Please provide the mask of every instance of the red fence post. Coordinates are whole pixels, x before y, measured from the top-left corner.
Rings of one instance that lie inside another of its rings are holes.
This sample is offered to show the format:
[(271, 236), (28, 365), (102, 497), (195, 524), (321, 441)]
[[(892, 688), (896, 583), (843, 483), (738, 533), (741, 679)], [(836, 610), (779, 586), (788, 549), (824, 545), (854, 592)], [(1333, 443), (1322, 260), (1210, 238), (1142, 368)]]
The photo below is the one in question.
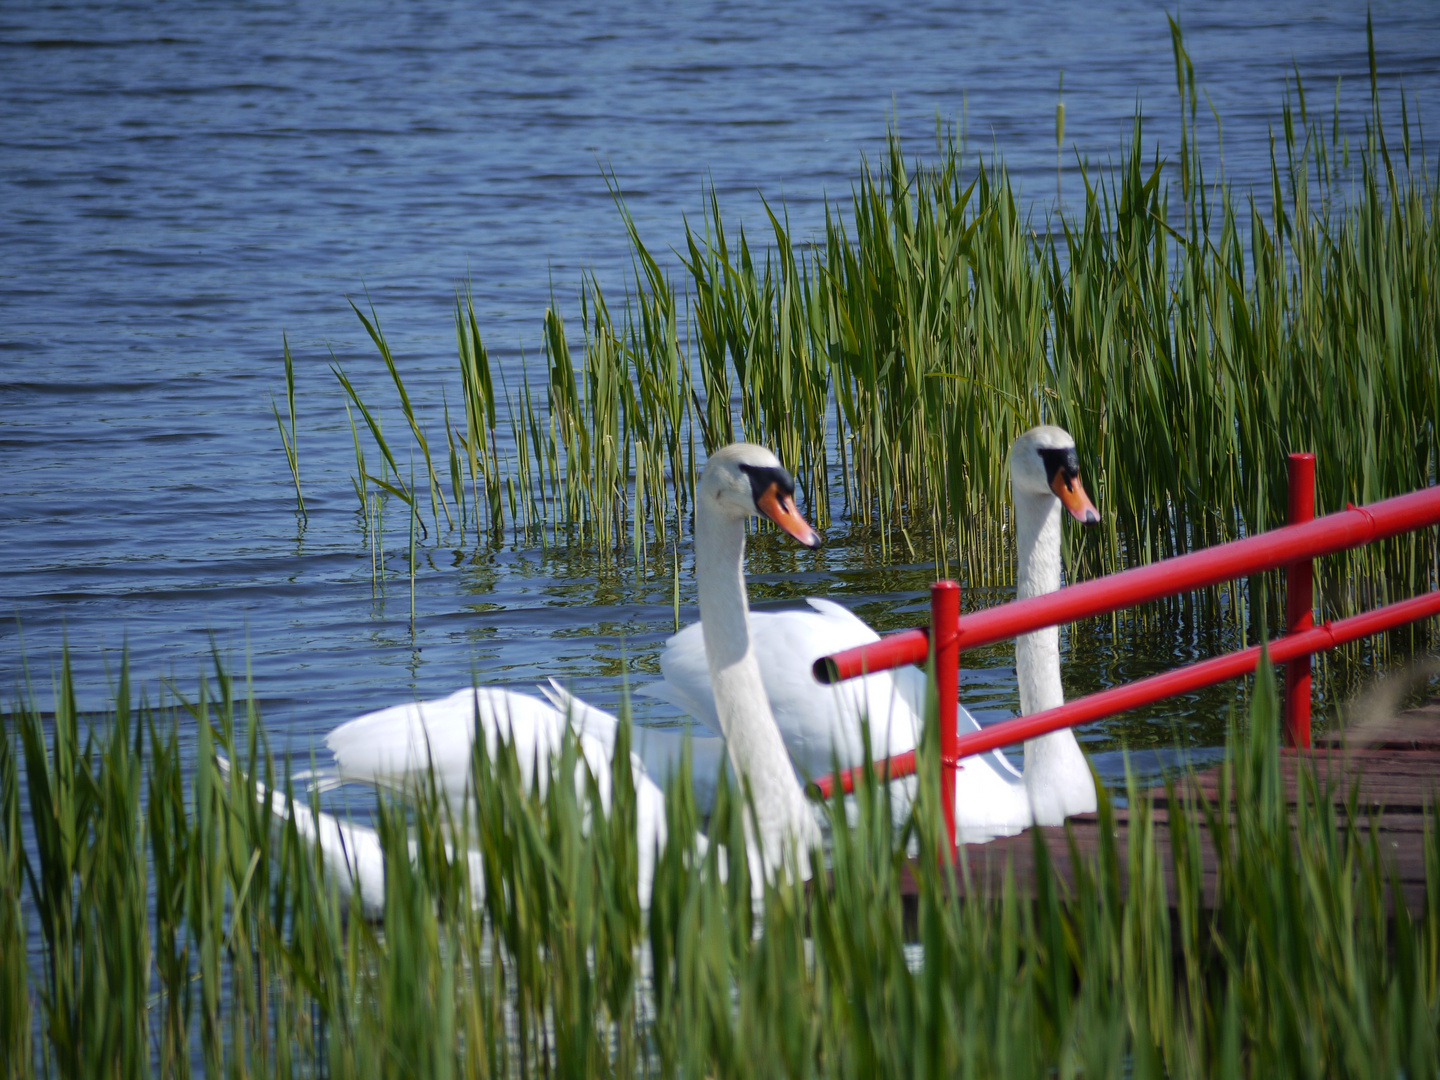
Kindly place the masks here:
[(936, 717), (939, 724), (940, 772), (940, 795), (950, 851), (954, 852), (956, 844), (955, 817), (955, 772), (958, 761), (956, 754), (958, 686), (958, 622), (960, 611), (960, 585), (952, 579), (935, 582), (932, 589), (931, 641), (934, 664), (937, 700)]
[[(1311, 694), (1311, 656), (1307, 654), (1285, 663), (1284, 725), (1286, 746), (1310, 748)], [(1286, 571), (1286, 633), (1295, 633), (1313, 627), (1313, 561), (1306, 559), (1290, 564)], [(1315, 506), (1315, 455), (1311, 453), (1291, 453), (1288, 458), (1288, 524), (1296, 524), (1313, 520)]]

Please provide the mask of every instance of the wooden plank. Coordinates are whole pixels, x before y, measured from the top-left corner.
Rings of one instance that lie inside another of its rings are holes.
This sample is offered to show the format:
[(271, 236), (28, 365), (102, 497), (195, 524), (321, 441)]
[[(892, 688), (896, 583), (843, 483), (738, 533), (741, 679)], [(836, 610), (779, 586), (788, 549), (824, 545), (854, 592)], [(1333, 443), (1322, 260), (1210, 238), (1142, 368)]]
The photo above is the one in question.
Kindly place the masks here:
[[(1315, 779), (1337, 805), (1346, 805), (1353, 793), (1362, 807), (1382, 807), (1399, 812), (1420, 811), (1435, 803), (1440, 787), (1440, 752), (1384, 749), (1356, 750), (1325, 749), (1313, 751), (1286, 751), (1282, 753), (1280, 767), (1288, 804), (1295, 805), (1302, 769), (1311, 769)], [(1177, 795), (1200, 794), (1213, 803), (1218, 799), (1219, 771), (1213, 769), (1181, 781), (1177, 788)], [(1147, 792), (1158, 805), (1164, 805), (1168, 798), (1163, 787)]]
[[(1362, 843), (1373, 838), (1396, 880), (1407, 908), (1419, 915), (1425, 904), (1425, 849), (1427, 824), (1440, 792), (1440, 698), (1431, 704), (1398, 717), (1381, 738), (1362, 747), (1337, 743), (1310, 751), (1283, 751), (1279, 767), (1287, 801), (1293, 807), (1300, 789), (1300, 776), (1308, 769), (1336, 807), (1349, 807), (1352, 796), (1357, 800), (1354, 826)], [(998, 898), (1010, 878), (1019, 897), (1035, 896), (1036, 840), (1042, 842), (1062, 895), (1074, 893), (1077, 858), (1093, 872), (1103, 847), (1097, 815), (1079, 815), (1060, 827), (1047, 827), (959, 849), (958, 894)], [(1166, 790), (1162, 786), (1149, 791), (1155, 846), (1169, 905), (1175, 903), (1172, 850)], [(1214, 905), (1219, 880), (1213, 843), (1201, 821), (1194, 819), (1200, 855), (1200, 884), (1206, 908)], [(1215, 768), (1180, 781), (1176, 794), (1183, 802), (1201, 795), (1213, 805), (1218, 801), (1219, 769)], [(1123, 888), (1129, 888), (1128, 844), (1132, 820), (1126, 810), (1115, 812), (1113, 840)], [(907, 873), (901, 892), (912, 902), (917, 892), (913, 875)], [(1226, 812), (1232, 824), (1241, 810), (1232, 806)]]
[(1348, 728), (1327, 732), (1316, 738), (1317, 745), (1383, 748), (1401, 750), (1440, 750), (1440, 699), (1435, 699), (1427, 705), (1382, 721), (1368, 722)]
[[(1012, 878), (1017, 896), (1029, 899), (1035, 897), (1035, 835), (1043, 842), (1062, 896), (1074, 894), (1076, 879), (1074, 861), (1078, 856), (1093, 874), (1101, 852), (1100, 822), (1091, 814), (1072, 819), (1068, 827), (1048, 827), (978, 845), (965, 845), (959, 854), (965, 865), (957, 873), (957, 894), (993, 898), (1001, 896), (1008, 875)], [(1379, 834), (1380, 854), (1396, 875), (1408, 909), (1417, 916), (1423, 912), (1425, 899), (1424, 817), (1409, 814), (1392, 822), (1388, 818)], [(1175, 906), (1172, 846), (1165, 812), (1156, 810), (1154, 823), (1155, 851), (1169, 906)], [(1218, 879), (1214, 849), (1206, 829), (1197, 829), (1201, 868), (1199, 883), (1206, 910), (1216, 902)], [(1122, 890), (1129, 888), (1128, 844), (1131, 824), (1124, 810), (1117, 813), (1113, 838)], [(902, 894), (912, 898), (918, 892), (912, 877), (902, 883)]]

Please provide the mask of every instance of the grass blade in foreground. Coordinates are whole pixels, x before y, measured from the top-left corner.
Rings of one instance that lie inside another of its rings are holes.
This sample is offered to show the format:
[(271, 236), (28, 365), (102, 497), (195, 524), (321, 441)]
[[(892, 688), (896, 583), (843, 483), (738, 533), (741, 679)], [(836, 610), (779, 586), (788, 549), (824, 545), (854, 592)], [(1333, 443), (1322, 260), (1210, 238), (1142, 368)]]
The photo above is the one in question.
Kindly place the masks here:
[[(1386, 900), (1394, 880), (1353, 799), (1338, 806), (1317, 780), (1303, 778), (1293, 807), (1281, 784), (1273, 679), (1263, 667), (1248, 723), (1233, 722), (1217, 801), (1170, 799), (1167, 853), (1160, 822), (1131, 781), (1129, 840), (1079, 862), (1072, 889), (1055, 880), (1030, 900), (1013, 884), (990, 898), (954, 899), (951, 867), (910, 863), (920, 889), (914, 924), (907, 922), (899, 888), (908, 846), (933, 851), (941, 829), (933, 790), (921, 789), (915, 818), (897, 834), (883, 789), (867, 778), (852, 807), (830, 806), (829, 881), (774, 889), (752, 906), (738, 795), (722, 776), (704, 853), (693, 845), (699, 819), (687, 780), (672, 780), (666, 804), (672, 842), (660, 856), (649, 914), (638, 910), (633, 795), (622, 734), (606, 811), (596, 782), (574, 785), (575, 747), (549, 766), (544, 795), (536, 794), (509, 747), (492, 757), (477, 745), (475, 802), (448, 806), (431, 783), (410, 794), (408, 810), (381, 800), (372, 818), (387, 857), (385, 926), (365, 923), (290, 824), (271, 822), (251, 783), (277, 784), (255, 717), (222, 671), (184, 708), (137, 708), (123, 679), (115, 713), (101, 726), (82, 732), (65, 667), (53, 720), (22, 701), (3, 716), (0, 797), (3, 866), (34, 869), (0, 912), (5, 1067), (10, 1074), (170, 1074), (386, 1076), (410, 1072), (497, 1075), (829, 1075), (1401, 1077), (1433, 1072), (1440, 1001), (1440, 844), (1428, 813), (1427, 898), (1418, 919)], [(1202, 880), (1198, 850), (1208, 833), (1218, 875)], [(189, 744), (200, 754), (192, 780), (181, 772)], [(220, 750), (234, 763), (227, 782), (214, 762)]]

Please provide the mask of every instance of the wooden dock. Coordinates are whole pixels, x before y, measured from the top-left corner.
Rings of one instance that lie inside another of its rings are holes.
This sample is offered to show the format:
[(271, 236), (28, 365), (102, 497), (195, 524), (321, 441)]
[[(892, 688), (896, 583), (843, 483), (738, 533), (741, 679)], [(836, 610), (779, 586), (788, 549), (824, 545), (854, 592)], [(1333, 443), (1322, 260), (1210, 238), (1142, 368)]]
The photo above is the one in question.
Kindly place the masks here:
[[(1298, 770), (1312, 767), (1338, 806), (1345, 806), (1353, 786), (1358, 784), (1359, 808), (1367, 831), (1374, 823), (1382, 851), (1392, 856), (1407, 907), (1418, 914), (1425, 900), (1424, 828), (1427, 808), (1434, 805), (1440, 785), (1440, 701), (1439, 697), (1427, 705), (1353, 733), (1348, 743), (1337, 736), (1309, 751), (1282, 750), (1281, 769), (1289, 802), (1295, 805)], [(963, 845), (960, 857), (968, 864), (972, 892), (997, 894), (1009, 867), (1021, 896), (1034, 894), (1035, 832), (1044, 843), (1054, 872), (1069, 884), (1073, 881), (1072, 850), (1083, 860), (1094, 861), (1100, 846), (1100, 824), (1096, 814), (1075, 816), (1064, 827), (1046, 827), (982, 844)], [(1151, 789), (1157, 851), (1166, 869), (1167, 889), (1172, 888), (1167, 796), (1164, 786)], [(1213, 804), (1217, 801), (1218, 767), (1198, 774), (1176, 791), (1179, 796), (1192, 784)], [(1207, 836), (1200, 830), (1206, 901), (1215, 897), (1215, 858)], [(1129, 812), (1118, 808), (1114, 813), (1115, 839), (1123, 876), (1129, 828)], [(905, 891), (913, 896), (914, 882), (906, 882)]]

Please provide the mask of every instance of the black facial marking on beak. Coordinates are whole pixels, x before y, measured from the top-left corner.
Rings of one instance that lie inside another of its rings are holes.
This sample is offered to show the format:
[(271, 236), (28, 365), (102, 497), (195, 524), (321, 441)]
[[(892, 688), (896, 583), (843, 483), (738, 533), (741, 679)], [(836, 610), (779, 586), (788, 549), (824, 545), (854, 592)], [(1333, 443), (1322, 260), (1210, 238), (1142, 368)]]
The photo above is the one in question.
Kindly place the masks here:
[(820, 546), (821, 538), (799, 513), (794, 502), (795, 485), (792, 477), (781, 467), (756, 467), (741, 465), (741, 469), (749, 476), (752, 484), (752, 496), (756, 512), (768, 518), (789, 535), (803, 545), (812, 549)]
[(1071, 489), (1076, 478), (1079, 474), (1079, 464), (1076, 449), (1072, 447), (1053, 449), (1040, 449), (1038, 452), (1044, 462), (1047, 486), (1054, 488), (1058, 474), (1062, 477), (1066, 490)]
[(1078, 459), (1074, 447), (1062, 449), (1047, 449), (1039, 451), (1046, 468), (1048, 487), (1068, 512), (1082, 525), (1091, 526), (1099, 524), (1100, 520), (1099, 514), (1089, 497), (1079, 476)]
[(780, 493), (788, 500), (793, 500), (795, 485), (793, 478), (782, 466), (755, 466), (740, 464), (739, 468), (749, 477), (752, 485), (752, 496), (758, 505), (759, 501), (772, 486), (778, 487)]

